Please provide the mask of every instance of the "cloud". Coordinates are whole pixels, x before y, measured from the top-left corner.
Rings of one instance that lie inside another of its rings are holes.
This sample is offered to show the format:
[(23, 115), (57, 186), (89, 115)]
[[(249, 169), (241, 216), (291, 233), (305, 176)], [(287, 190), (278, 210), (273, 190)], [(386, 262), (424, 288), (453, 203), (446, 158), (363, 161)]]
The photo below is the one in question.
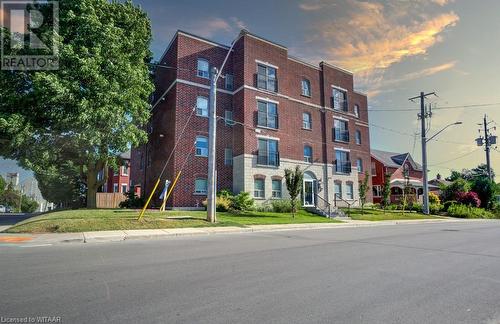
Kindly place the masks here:
[(455, 67), (458, 61), (455, 60), (450, 62), (435, 66), (418, 71), (407, 74), (400, 78), (389, 80), (384, 80), (384, 85), (391, 84), (418, 79), (436, 74), (453, 68)]
[(454, 2), (454, 0), (431, 0), (435, 3), (441, 6), (444, 6), (448, 4), (449, 3)]
[(312, 0), (307, 1), (304, 1), (299, 4), (299, 8), (304, 11), (319, 11), (326, 8), (327, 7), (332, 6), (336, 6), (334, 5), (336, 4), (331, 1), (325, 0)]
[(207, 37), (209, 38), (221, 33), (237, 33), (239, 30), (247, 28), (246, 27), (245, 23), (236, 17), (232, 17), (227, 20), (219, 17), (212, 17), (205, 20), (197, 23), (188, 29), (192, 31), (192, 32), (203, 37)]

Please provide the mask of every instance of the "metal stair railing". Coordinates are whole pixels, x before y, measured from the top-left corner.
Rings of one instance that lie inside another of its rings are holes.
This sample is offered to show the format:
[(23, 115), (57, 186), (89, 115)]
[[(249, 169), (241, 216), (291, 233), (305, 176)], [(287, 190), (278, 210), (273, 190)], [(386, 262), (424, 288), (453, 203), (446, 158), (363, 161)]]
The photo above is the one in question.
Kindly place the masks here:
[(324, 213), (328, 215), (328, 218), (331, 218), (332, 212), (332, 207), (331, 203), (330, 203), (319, 195), (320, 194), (316, 194), (316, 200), (317, 202), (321, 202), (324, 206), (320, 207), (319, 204), (320, 203), (316, 204), (316, 208), (320, 210)]
[(354, 200), (350, 202), (346, 200), (341, 197), (340, 197), (336, 194), (334, 194), (334, 204), (335, 208), (338, 208), (338, 204), (337, 202), (338, 200), (344, 202), (347, 206), (348, 210), (347, 211), (348, 216), (350, 216), (350, 210), (351, 206), (357, 202), (359, 200)]

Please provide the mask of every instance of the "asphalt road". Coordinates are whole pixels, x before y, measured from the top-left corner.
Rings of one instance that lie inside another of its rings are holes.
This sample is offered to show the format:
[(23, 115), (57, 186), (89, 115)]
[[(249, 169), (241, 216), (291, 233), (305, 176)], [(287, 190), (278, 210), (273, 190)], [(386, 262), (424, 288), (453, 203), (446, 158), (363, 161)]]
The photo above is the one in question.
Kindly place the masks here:
[(15, 224), (26, 219), (30, 218), (35, 216), (36, 214), (16, 213), (0, 213), (0, 226), (14, 225)]
[(71, 244), (29, 248), (0, 246), (0, 317), (59, 316), (63, 323), (402, 323), (500, 323), (500, 221), (484, 222), (383, 226), (378, 227), (237, 234), (225, 234), (99, 244)]

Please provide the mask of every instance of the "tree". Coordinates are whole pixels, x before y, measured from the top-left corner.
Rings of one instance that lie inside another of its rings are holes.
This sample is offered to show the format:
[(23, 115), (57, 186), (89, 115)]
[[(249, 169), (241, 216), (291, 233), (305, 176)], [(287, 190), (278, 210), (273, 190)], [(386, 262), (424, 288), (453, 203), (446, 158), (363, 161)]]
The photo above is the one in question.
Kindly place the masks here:
[[(114, 165), (119, 153), (146, 141), (147, 135), (143, 128), (149, 117), (149, 97), (153, 90), (148, 63), (152, 57), (149, 48), (151, 37), (150, 21), (145, 13), (129, 1), (124, 2), (100, 0), (60, 0), (59, 38), (58, 39), (60, 69), (55, 71), (1, 72), (1, 85), (8, 84), (9, 91), (1, 91), (3, 104), (0, 104), (0, 136), (4, 144), (0, 154), (18, 160), (23, 165), (39, 171), (49, 165), (55, 168), (54, 173), (61, 173), (65, 162), (69, 161), (77, 168), (80, 181), (85, 185), (87, 207), (96, 208), (96, 190), (107, 181), (107, 167)], [(104, 177), (98, 181), (97, 174), (104, 169)]]
[(297, 198), (300, 194), (302, 190), (303, 180), (303, 176), (304, 176), (303, 172), (297, 164), (295, 170), (285, 169), (285, 176), (286, 186), (290, 197), (292, 208), (292, 215), (293, 219), (297, 210), (297, 203), (296, 205)]
[(6, 187), (6, 182), (4, 178), (0, 175), (0, 194), (1, 196), (4, 191)]
[(471, 187), (469, 182), (462, 178), (459, 178), (447, 186), (444, 186), (441, 190), (441, 199), (443, 202), (456, 200), (458, 193), (463, 192), (467, 192), (469, 191)]
[(368, 182), (369, 184), (369, 173), (366, 171), (364, 175), (364, 179), (361, 181), (359, 181), (359, 188), (358, 188), (360, 200), (361, 205), (362, 213), (364, 213), (364, 206), (366, 202), (367, 194), (367, 193), (370, 188)]
[(384, 180), (384, 182), (382, 188), (382, 205), (384, 209), (384, 213), (388, 205), (390, 204), (390, 195), (391, 191), (390, 186), (390, 180), (391, 176), (388, 174), (386, 174)]
[(496, 184), (487, 177), (482, 176), (474, 178), (471, 182), (471, 190), (476, 193), (481, 201), (481, 208), (491, 208), (495, 201)]

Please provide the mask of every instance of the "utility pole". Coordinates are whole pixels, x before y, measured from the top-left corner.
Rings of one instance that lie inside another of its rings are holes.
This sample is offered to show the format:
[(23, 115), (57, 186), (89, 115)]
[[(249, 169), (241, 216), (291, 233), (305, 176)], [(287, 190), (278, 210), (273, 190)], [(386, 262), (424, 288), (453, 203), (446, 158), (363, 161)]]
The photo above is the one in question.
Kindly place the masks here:
[[(493, 177), (491, 169), (490, 152), (491, 145), (496, 144), (496, 139), (497, 137), (493, 135), (492, 136), (490, 132), (492, 129), (496, 129), (496, 127), (490, 128), (488, 128), (488, 126), (491, 122), (492, 121), (488, 122), (487, 115), (485, 114), (483, 119), (483, 123), (478, 125), (485, 127), (483, 128), (484, 134), (484, 139), (481, 135), (478, 139), (477, 137), (476, 141), (478, 146), (485, 146), (486, 158), (487, 170), (488, 174), (488, 178), (492, 181), (494, 180)], [(479, 131), (481, 134), (481, 129)]]
[(216, 99), (218, 72), (217, 68), (213, 67), (211, 71), (210, 80), (209, 112), (209, 132), (208, 155), (208, 164), (207, 195), (207, 220), (212, 223), (216, 222), (216, 125), (217, 121), (216, 112)]
[(418, 117), (421, 121), (421, 134), (422, 156), (423, 180), (423, 213), (427, 215), (429, 214), (428, 177), (427, 162), (427, 152), (426, 123), (426, 118), (430, 118), (432, 115), (432, 113), (426, 111), (425, 100), (426, 97), (432, 95), (436, 95), (435, 92), (425, 94), (424, 92), (421, 92), (419, 96), (408, 99), (412, 101), (416, 99), (420, 99), (421, 112), (418, 115)]

